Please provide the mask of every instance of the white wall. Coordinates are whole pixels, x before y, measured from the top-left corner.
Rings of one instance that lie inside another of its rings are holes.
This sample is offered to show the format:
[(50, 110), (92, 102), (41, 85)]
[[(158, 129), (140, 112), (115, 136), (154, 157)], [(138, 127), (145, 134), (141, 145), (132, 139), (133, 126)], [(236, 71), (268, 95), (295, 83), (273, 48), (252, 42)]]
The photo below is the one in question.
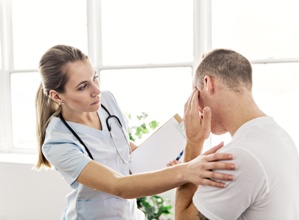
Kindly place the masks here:
[[(58, 172), (54, 170), (45, 170), (37, 171), (32, 169), (33, 165), (26, 163), (0, 162), (0, 220), (59, 220), (62, 213), (66, 205), (66, 201), (65, 196), (69, 193), (71, 189), (62, 178)], [(161, 194), (166, 198), (168, 198), (174, 203), (174, 197), (175, 191), (174, 189)]]
[(65, 195), (70, 191), (69, 187), (56, 170), (45, 170), (37, 171), (32, 169), (33, 164), (25, 164), (4, 162), (0, 162), (0, 220), (59, 220), (64, 208), (66, 207)]

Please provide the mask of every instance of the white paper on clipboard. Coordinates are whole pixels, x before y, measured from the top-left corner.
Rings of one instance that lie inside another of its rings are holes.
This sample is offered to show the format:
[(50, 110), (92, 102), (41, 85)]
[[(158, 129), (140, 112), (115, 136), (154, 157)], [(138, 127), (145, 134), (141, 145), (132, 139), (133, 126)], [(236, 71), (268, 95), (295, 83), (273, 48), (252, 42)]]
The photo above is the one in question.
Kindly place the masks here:
[(186, 142), (185, 133), (183, 124), (182, 119), (178, 114), (176, 114), (161, 126), (150, 136), (143, 142), (139, 146), (132, 154), (133, 158), (130, 166), (132, 174), (139, 173), (157, 170), (162, 169), (167, 167), (167, 163), (175, 159), (180, 153), (184, 149)]

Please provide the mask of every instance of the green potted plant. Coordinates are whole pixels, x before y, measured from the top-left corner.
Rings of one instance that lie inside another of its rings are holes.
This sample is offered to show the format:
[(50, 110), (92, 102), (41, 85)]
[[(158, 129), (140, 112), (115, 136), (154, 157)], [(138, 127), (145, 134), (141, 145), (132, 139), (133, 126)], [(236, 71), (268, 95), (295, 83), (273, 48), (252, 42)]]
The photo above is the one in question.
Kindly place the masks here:
[[(170, 200), (162, 197), (161, 195), (152, 195), (154, 196), (149, 196), (137, 198), (137, 204), (138, 208), (144, 212), (148, 220), (158, 220), (167, 219), (166, 217), (174, 214), (170, 211), (173, 207)], [(148, 121), (148, 114), (144, 112), (140, 113), (142, 114), (136, 116), (137, 124), (131, 125), (130, 122), (132, 122), (132, 114), (127, 114), (129, 121), (129, 138), (134, 142), (143, 137), (143, 135), (148, 134), (152, 131), (159, 126), (159, 122), (155, 120)], [(171, 216), (169, 219), (172, 219)]]
[[(144, 212), (148, 220), (154, 220), (167, 219), (166, 216), (172, 215), (174, 214), (170, 211), (173, 207), (170, 200), (166, 199), (159, 195), (154, 195), (152, 196), (142, 197), (137, 199), (137, 202), (138, 208)], [(172, 219), (169, 217), (168, 219)]]

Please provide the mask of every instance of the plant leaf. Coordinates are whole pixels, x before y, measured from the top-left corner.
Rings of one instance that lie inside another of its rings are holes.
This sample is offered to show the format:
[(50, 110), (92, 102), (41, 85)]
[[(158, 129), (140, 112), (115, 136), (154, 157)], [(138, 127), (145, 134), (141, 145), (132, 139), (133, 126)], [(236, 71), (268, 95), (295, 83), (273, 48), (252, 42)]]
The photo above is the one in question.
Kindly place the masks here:
[(152, 120), (154, 121), (149, 122), (149, 127), (154, 130), (155, 128), (159, 126), (159, 122), (155, 121), (157, 120)]

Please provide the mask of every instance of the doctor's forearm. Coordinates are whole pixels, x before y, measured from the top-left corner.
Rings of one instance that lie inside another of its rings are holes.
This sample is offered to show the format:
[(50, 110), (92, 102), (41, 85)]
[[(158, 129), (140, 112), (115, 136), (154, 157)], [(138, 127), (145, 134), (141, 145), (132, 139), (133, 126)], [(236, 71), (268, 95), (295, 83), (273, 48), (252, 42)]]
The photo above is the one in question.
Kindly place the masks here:
[(183, 184), (187, 182), (185, 165), (176, 165), (178, 166), (168, 168), (162, 171), (158, 171), (149, 173), (138, 174), (124, 177), (121, 177), (117, 182), (120, 197), (129, 199), (130, 198), (136, 198), (144, 196), (152, 195), (164, 192), (171, 189)]
[(90, 161), (86, 166), (81, 173), (77, 179), (77, 181), (93, 189), (106, 192), (123, 198), (135, 198), (160, 193), (176, 187), (185, 183), (193, 176), (196, 171), (192, 171), (195, 169), (190, 169), (189, 164), (180, 164), (176, 166), (167, 168), (161, 171), (139, 174), (124, 176), (113, 170), (94, 161)]

